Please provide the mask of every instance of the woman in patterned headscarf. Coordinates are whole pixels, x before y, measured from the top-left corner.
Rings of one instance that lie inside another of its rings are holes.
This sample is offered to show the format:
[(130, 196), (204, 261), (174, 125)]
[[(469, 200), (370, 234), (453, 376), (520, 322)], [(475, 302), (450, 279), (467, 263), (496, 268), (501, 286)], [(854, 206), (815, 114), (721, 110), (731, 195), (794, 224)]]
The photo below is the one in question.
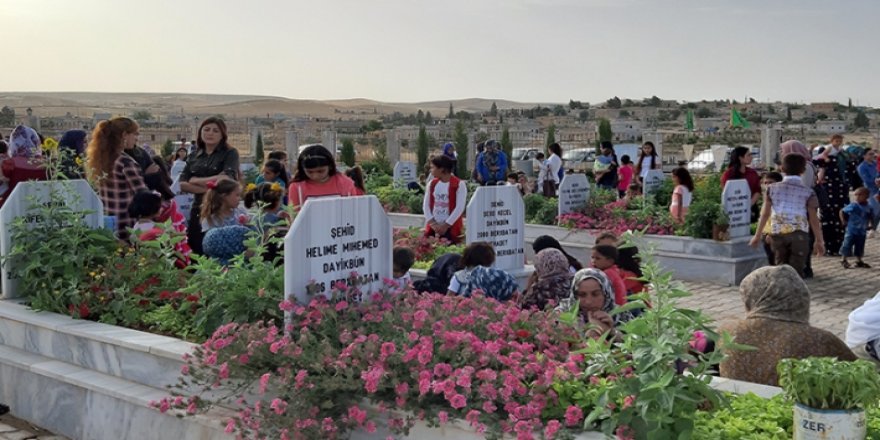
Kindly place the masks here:
[(562, 312), (567, 312), (577, 306), (579, 315), (583, 322), (591, 324), (591, 328), (587, 330), (587, 336), (597, 338), (606, 333), (612, 336), (616, 334), (615, 328), (633, 318), (630, 312), (615, 313), (612, 317), (611, 313), (615, 306), (614, 290), (610, 282), (603, 272), (597, 269), (588, 268), (578, 271), (574, 276), (570, 289), (569, 297), (561, 301), (556, 310)]
[(746, 318), (730, 328), (725, 328), (734, 338), (737, 343), (752, 346), (757, 349), (748, 351), (731, 351), (728, 357), (720, 364), (720, 373), (722, 377), (775, 386), (778, 380), (776, 366), (781, 359), (829, 356), (848, 361), (857, 358), (844, 343), (831, 333), (809, 325), (810, 292), (806, 285), (794, 269), (787, 265), (760, 268), (748, 275), (740, 284), (740, 291), (745, 306)]
[(42, 151), (40, 147), (42, 143), (38, 134), (34, 129), (23, 125), (17, 125), (14, 129), (10, 137), (9, 155), (13, 157), (33, 158), (42, 156)]
[(3, 160), (1, 167), (3, 175), (9, 180), (6, 192), (0, 195), (0, 206), (11, 194), (18, 183), (30, 180), (47, 180), (46, 170), (42, 160), (41, 140), (37, 132), (32, 128), (22, 125), (17, 125), (9, 138), (9, 158)]
[(570, 295), (571, 283), (573, 276), (569, 269), (569, 262), (564, 253), (556, 248), (546, 248), (537, 253), (534, 261), (535, 271), (520, 302), (522, 308), (536, 307), (542, 311), (551, 300), (556, 303)]

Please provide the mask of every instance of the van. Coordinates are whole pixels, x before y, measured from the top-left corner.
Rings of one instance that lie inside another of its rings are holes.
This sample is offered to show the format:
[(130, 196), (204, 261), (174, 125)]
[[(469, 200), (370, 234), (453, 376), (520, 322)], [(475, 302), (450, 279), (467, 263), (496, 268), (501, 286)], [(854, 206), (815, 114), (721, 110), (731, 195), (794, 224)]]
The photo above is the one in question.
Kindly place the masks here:
[(596, 159), (596, 153), (594, 148), (579, 148), (578, 149), (564, 150), (562, 156), (564, 168), (580, 171), (588, 170), (592, 169), (593, 164)]

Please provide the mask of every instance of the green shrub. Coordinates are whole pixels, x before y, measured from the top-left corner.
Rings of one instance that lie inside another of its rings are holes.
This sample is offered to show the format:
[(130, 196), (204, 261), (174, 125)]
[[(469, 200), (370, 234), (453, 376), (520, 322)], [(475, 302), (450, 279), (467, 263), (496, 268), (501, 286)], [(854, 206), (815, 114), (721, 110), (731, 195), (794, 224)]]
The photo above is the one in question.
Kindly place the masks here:
[(525, 213), (525, 217), (526, 223), (549, 225), (555, 225), (558, 212), (558, 200), (554, 198), (548, 198), (538, 194), (529, 194), (524, 197)]

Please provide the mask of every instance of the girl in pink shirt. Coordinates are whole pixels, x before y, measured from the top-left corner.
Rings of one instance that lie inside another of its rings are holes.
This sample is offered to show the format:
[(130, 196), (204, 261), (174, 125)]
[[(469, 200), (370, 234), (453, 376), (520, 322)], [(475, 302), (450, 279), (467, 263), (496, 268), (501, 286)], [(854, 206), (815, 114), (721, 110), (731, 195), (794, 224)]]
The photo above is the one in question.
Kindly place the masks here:
[(334, 196), (353, 196), (358, 194), (353, 181), (342, 173), (338, 172), (333, 156), (323, 145), (313, 145), (304, 149), (297, 159), (297, 168), (288, 192), (290, 205), (299, 209), (309, 197)]

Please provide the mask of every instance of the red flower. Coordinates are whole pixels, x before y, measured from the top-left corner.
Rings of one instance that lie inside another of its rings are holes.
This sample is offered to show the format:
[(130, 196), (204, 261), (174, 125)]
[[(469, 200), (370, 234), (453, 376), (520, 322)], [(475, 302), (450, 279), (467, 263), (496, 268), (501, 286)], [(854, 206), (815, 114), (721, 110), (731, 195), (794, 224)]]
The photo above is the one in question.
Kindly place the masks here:
[(84, 319), (85, 318), (89, 315), (90, 311), (86, 303), (81, 303), (78, 308), (80, 318)]
[(146, 285), (142, 284), (137, 286), (133, 289), (133, 293), (137, 295), (141, 295), (145, 292), (146, 288)]
[(524, 339), (529, 337), (531, 335), (529, 331), (525, 329), (520, 329), (515, 332), (516, 337), (520, 339)]
[(160, 282), (159, 278), (157, 276), (153, 275), (154, 276), (149, 277), (146, 282), (149, 285), (158, 285)]
[(171, 292), (166, 290), (164, 290), (160, 292), (159, 297), (160, 300), (167, 300), (171, 298), (172, 296)]
[(146, 306), (150, 304), (150, 301), (146, 299), (143, 299), (138, 302), (139, 307), (140, 306)]
[(198, 301), (199, 299), (199, 295), (195, 294), (191, 295), (186, 296), (185, 300), (189, 302), (193, 302), (194, 303)]

